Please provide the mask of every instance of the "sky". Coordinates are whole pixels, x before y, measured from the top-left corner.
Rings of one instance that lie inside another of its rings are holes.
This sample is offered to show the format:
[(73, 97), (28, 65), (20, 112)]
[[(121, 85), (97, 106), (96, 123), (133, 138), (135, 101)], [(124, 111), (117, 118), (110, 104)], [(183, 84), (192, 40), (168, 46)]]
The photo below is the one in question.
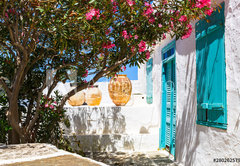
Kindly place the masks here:
[[(126, 71), (118, 73), (121, 74), (126, 74), (129, 79), (132, 80), (138, 80), (138, 67), (136, 66), (129, 67), (127, 64), (126, 69)], [(100, 82), (107, 82), (111, 79), (108, 79), (104, 77), (105, 78), (101, 78), (97, 81)], [(93, 76), (89, 76), (85, 79), (87, 80), (90, 80)]]

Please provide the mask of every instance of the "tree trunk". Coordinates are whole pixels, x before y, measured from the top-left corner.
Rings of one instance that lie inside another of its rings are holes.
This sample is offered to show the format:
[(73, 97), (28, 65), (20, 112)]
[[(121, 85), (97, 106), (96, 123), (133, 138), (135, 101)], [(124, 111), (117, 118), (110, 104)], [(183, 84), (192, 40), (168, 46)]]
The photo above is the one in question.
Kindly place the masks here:
[(9, 100), (9, 109), (7, 115), (9, 121), (12, 128), (12, 129), (9, 133), (9, 143), (12, 144), (17, 144), (21, 143), (21, 140), (23, 137), (20, 126), (19, 127), (20, 118), (19, 120), (19, 115), (17, 99), (13, 99), (16, 97), (14, 97)]
[(13, 129), (9, 131), (9, 144), (19, 144), (20, 142), (20, 137), (16, 130)]

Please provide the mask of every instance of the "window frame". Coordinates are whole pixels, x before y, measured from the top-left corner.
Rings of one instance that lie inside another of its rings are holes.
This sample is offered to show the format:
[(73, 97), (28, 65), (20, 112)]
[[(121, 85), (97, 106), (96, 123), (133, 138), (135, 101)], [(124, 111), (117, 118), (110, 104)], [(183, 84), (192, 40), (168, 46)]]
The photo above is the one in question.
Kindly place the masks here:
[[(226, 130), (227, 128), (227, 99), (226, 78), (226, 62), (225, 41), (225, 27), (224, 22), (225, 24), (224, 9), (224, 1), (221, 5), (222, 9), (218, 9), (222, 12), (219, 13), (217, 9), (213, 14), (213, 15), (207, 17), (207, 20), (213, 20), (212, 22), (208, 23), (204, 20), (201, 20), (196, 23), (196, 39), (195, 37), (196, 45), (196, 58), (197, 56), (196, 62), (196, 66), (198, 63), (198, 59), (197, 50), (198, 46), (197, 45), (197, 41), (201, 40), (201, 38), (210, 36), (214, 31), (212, 30), (223, 30), (223, 39), (222, 37), (223, 43), (223, 50), (224, 50), (223, 54), (223, 58), (224, 60), (221, 73), (222, 75), (222, 93), (223, 97), (222, 102), (224, 103), (214, 103), (215, 105), (217, 104), (222, 104), (221, 109), (219, 105), (219, 109), (215, 108), (216, 109), (210, 108), (214, 106), (208, 102), (206, 103), (198, 103), (198, 86), (197, 89), (197, 118), (196, 123), (199, 125), (223, 129)], [(223, 111), (222, 118), (222, 123), (216, 122), (211, 122), (211, 121), (213, 117), (208, 117), (208, 111)], [(206, 64), (207, 84), (209, 84), (209, 79), (208, 81), (209, 74), (208, 67), (209, 59), (205, 62)], [(206, 111), (201, 114), (206, 115), (206, 118), (204, 122), (204, 119), (199, 117), (199, 111), (204, 111), (202, 110)], [(207, 37), (205, 45), (205, 49), (211, 46), (208, 42), (208, 38)], [(204, 24), (199, 28), (200, 32), (197, 31), (198, 25), (199, 24)], [(199, 74), (198, 70), (197, 72), (198, 67), (197, 65), (196, 68), (196, 74)], [(207, 86), (207, 93), (211, 92)], [(218, 15), (217, 20), (213, 19), (217, 16), (214, 15)], [(209, 50), (207, 49), (207, 53), (209, 56)], [(201, 27), (205, 27), (205, 29), (203, 28)], [(224, 29), (219, 29), (222, 28)], [(198, 78), (197, 76), (196, 79)]]

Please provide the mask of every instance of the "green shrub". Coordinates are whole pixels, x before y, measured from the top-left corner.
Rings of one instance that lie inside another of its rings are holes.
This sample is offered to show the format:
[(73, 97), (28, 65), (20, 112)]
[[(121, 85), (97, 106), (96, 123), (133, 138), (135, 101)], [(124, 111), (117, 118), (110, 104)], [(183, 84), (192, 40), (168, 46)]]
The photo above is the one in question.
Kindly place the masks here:
[(8, 106), (8, 102), (5, 94), (1, 89), (0, 92), (0, 142), (3, 143), (7, 143), (7, 141), (8, 131), (12, 129), (11, 128), (8, 123), (6, 115), (6, 113)]

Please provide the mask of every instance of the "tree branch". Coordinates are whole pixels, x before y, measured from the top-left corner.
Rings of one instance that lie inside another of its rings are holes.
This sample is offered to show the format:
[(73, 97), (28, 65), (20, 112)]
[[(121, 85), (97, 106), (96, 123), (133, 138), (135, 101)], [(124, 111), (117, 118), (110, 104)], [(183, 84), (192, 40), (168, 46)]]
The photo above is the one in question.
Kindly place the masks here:
[(30, 122), (26, 129), (26, 133), (30, 133), (29, 132), (34, 126), (39, 117), (40, 108), (39, 110), (40, 106), (40, 102), (42, 95), (43, 90), (46, 88), (46, 82), (45, 82), (42, 87), (40, 91), (38, 93), (37, 103), (36, 112), (33, 118)]
[(10, 95), (11, 97), (12, 92), (11, 91), (5, 82), (1, 77), (0, 80), (0, 85), (2, 85), (4, 90), (9, 98)]
[(29, 123), (31, 118), (31, 112), (34, 105), (33, 106), (34, 98), (32, 97), (28, 106), (28, 110), (26, 119), (24, 127), (25, 125), (26, 127)]
[(48, 99), (53, 90), (55, 88), (59, 81), (54, 77), (54, 79), (53, 83), (50, 87), (47, 94), (47, 97)]

